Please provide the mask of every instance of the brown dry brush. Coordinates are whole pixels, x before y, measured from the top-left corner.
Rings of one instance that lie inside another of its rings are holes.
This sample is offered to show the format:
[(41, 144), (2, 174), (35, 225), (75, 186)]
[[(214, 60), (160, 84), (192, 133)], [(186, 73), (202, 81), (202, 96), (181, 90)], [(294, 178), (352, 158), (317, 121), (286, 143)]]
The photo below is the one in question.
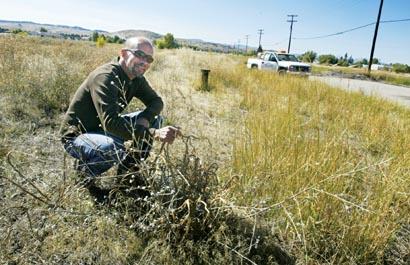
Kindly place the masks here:
[(195, 149), (192, 143), (193, 137), (184, 137), (185, 150), (180, 158), (172, 154), (169, 146), (165, 147), (163, 156), (147, 161), (142, 164), (138, 177), (144, 179), (145, 186), (138, 186), (133, 188), (146, 190), (151, 196), (130, 197), (124, 196), (115, 199), (115, 206), (124, 214), (124, 222), (130, 227), (136, 230), (138, 235), (144, 235), (149, 242), (144, 253), (140, 259), (140, 264), (159, 264), (168, 263), (171, 259), (177, 264), (273, 264), (293, 264), (293, 260), (279, 245), (280, 240), (256, 219), (247, 217), (252, 212), (246, 212), (230, 204), (226, 199), (227, 187), (218, 183), (216, 163), (207, 164), (202, 162), (200, 158), (195, 155)]
[[(77, 237), (73, 231), (82, 231), (86, 237), (93, 233), (86, 226), (104, 215), (115, 216), (116, 222), (113, 229), (118, 229), (121, 237), (126, 237), (124, 230), (133, 230), (140, 243), (139, 247), (129, 247), (128, 251), (135, 251), (122, 259), (121, 255), (110, 261), (119, 264), (279, 264), (293, 264), (296, 260), (285, 251), (285, 243), (276, 235), (272, 233), (262, 216), (255, 214), (258, 209), (238, 207), (229, 201), (229, 183), (219, 183), (217, 176), (217, 166), (212, 163), (205, 163), (196, 155), (192, 137), (183, 137), (184, 149), (178, 157), (169, 146), (162, 146), (158, 154), (140, 164), (140, 170), (132, 176), (144, 180), (142, 184), (131, 177), (121, 182), (121, 189), (117, 189), (116, 184), (112, 184), (112, 197), (109, 205), (102, 207), (98, 206), (96, 212), (73, 207), (73, 202), (81, 203), (81, 188), (72, 184), (64, 172), (62, 179), (46, 185), (39, 179), (25, 175), (14, 160), (12, 153), (7, 156), (8, 166), (15, 172), (16, 178), (2, 175), (2, 185), (14, 186), (25, 199), (10, 205), (5, 211), (13, 210), (14, 218), (7, 220), (8, 227), (1, 230), (8, 232), (6, 239), (14, 238), (14, 242), (6, 246), (9, 250), (1, 253), (1, 260), (18, 262), (34, 260), (38, 263), (57, 262), (61, 264), (103, 264), (111, 260), (100, 247), (86, 246), (87, 250), (76, 256), (72, 251), (80, 251), (78, 247), (81, 243), (73, 242)], [(59, 228), (55, 224), (57, 219), (73, 229), (63, 226)], [(50, 250), (52, 243), (61, 246), (58, 250)], [(29, 235), (17, 240), (24, 235), (23, 226), (27, 230)], [(25, 226), (16, 219), (26, 219)], [(104, 227), (96, 229), (105, 234)], [(115, 246), (125, 247), (121, 242)], [(107, 240), (117, 240), (108, 236)], [(78, 241), (84, 240), (78, 235)], [(128, 236), (125, 240), (134, 240)], [(36, 162), (33, 158), (30, 163)], [(111, 251), (108, 247), (105, 251)]]

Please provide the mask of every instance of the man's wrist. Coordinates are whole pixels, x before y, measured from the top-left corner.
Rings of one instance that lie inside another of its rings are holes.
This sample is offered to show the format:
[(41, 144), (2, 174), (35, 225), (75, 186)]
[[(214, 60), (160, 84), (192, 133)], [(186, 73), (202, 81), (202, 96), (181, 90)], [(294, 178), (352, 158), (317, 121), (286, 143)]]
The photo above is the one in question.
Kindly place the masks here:
[(158, 129), (153, 128), (149, 128), (148, 130), (150, 135), (151, 135), (151, 138), (152, 136), (154, 140), (158, 140), (159, 138), (159, 136)]

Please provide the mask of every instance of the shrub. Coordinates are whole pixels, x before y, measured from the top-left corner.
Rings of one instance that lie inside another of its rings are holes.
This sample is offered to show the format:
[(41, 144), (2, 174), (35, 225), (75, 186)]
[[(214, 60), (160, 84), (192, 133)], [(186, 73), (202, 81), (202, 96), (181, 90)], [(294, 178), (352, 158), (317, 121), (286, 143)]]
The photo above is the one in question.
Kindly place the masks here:
[(179, 46), (176, 41), (174, 37), (171, 33), (168, 33), (162, 38), (154, 41), (154, 44), (160, 49), (171, 49), (178, 48)]
[(317, 57), (317, 53), (313, 51), (309, 51), (305, 52), (305, 53), (301, 55), (300, 60), (304, 62), (312, 63), (316, 58)]
[(335, 64), (339, 61), (338, 60), (334, 55), (328, 54), (326, 55), (320, 55), (318, 59), (319, 59), (319, 63), (322, 64)]
[(96, 46), (100, 48), (104, 46), (106, 43), (106, 39), (104, 35), (102, 35), (98, 37), (96, 41)]
[(396, 63), (392, 65), (392, 70), (397, 73), (410, 73), (410, 66), (409, 66), (406, 64), (404, 64)]

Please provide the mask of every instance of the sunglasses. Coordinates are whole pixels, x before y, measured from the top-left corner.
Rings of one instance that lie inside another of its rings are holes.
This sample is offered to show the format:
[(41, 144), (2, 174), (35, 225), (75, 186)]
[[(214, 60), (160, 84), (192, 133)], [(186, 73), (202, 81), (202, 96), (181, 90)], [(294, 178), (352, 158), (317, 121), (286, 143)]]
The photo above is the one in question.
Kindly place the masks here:
[(145, 53), (144, 51), (136, 49), (136, 50), (131, 49), (127, 49), (127, 51), (129, 51), (135, 56), (146, 61), (148, 63), (152, 63), (154, 60), (152, 56)]

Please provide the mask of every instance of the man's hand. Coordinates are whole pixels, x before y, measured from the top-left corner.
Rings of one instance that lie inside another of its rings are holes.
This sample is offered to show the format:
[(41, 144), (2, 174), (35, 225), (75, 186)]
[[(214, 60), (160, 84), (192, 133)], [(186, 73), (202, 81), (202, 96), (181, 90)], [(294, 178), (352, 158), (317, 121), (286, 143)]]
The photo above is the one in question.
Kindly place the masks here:
[(155, 130), (155, 134), (154, 138), (162, 142), (172, 144), (176, 137), (182, 135), (180, 129), (180, 128), (175, 127), (171, 126), (168, 126)]

